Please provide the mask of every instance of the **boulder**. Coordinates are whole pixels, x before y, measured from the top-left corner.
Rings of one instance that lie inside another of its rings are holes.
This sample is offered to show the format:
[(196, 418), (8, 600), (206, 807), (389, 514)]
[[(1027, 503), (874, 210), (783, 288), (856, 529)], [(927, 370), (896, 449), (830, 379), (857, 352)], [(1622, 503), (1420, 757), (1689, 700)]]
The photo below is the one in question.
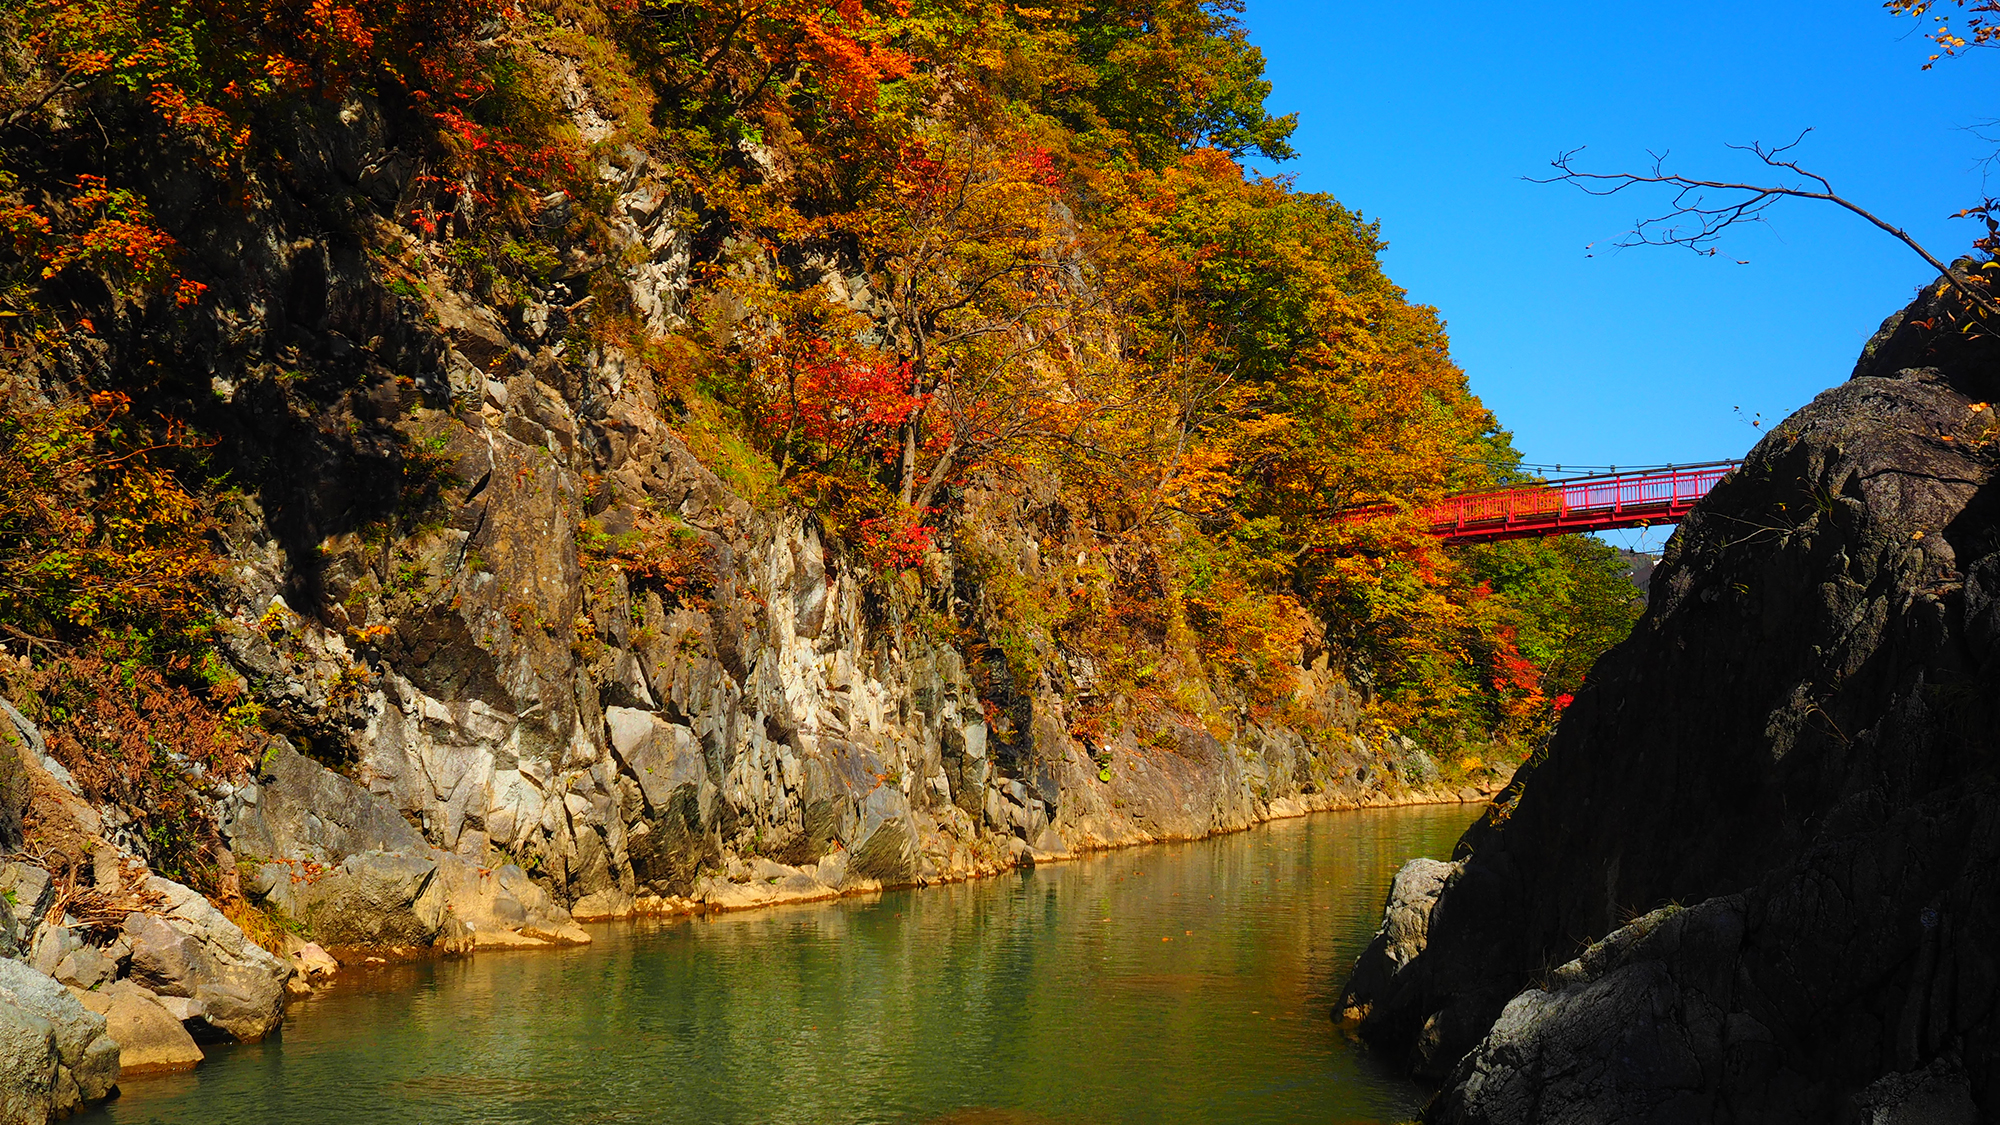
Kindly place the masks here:
[(84, 989), (89, 989), (116, 976), (118, 969), (117, 958), (100, 947), (84, 944), (68, 952), (57, 965), (52, 975), (60, 982)]
[(1336, 1014), (1341, 1020), (1357, 1022), (1368, 1017), (1378, 1000), (1386, 997), (1399, 985), (1398, 975), (1422, 952), (1426, 942), (1432, 910), (1449, 877), (1459, 869), (1459, 865), (1420, 857), (1406, 862), (1393, 880), (1384, 909), (1382, 923), (1357, 962)]
[(589, 944), (589, 935), (575, 925), (570, 913), (551, 898), (547, 891), (531, 880), (518, 865), (508, 864), (496, 870), (495, 875), (503, 889), (521, 903), (528, 913), (528, 919), (522, 928), (522, 932), (561, 944)]
[(106, 1018), (85, 1008), (68, 989), (20, 961), (0, 958), (0, 1123), (37, 1125), (106, 1096), (116, 1084), (120, 1063), (119, 1044), (106, 1033)]
[(294, 934), (287, 932), (284, 936), (283, 952), (293, 966), (298, 977), (308, 980), (332, 975), (338, 971), (339, 962), (329, 954), (318, 943), (306, 941)]
[(120, 1045), (120, 1077), (185, 1070), (198, 1065), (205, 1056), (176, 1013), (161, 1004), (157, 995), (129, 981), (115, 981), (96, 991), (78, 991), (77, 998), (85, 1007), (106, 1017), (107, 1033)]
[(188, 998), (199, 1003), (202, 1029), (243, 1042), (254, 1042), (269, 1034), (282, 1020), (286, 995), (284, 986), (292, 971), (290, 965), (248, 940), (241, 930), (202, 896), (181, 884), (153, 875), (146, 885), (166, 901), (164, 913), (133, 913), (126, 918), (122, 934), (131, 949), (128, 977), (157, 995)]
[(124, 935), (133, 948), (129, 980), (159, 995), (185, 998), (196, 1003), (188, 1012), (210, 1032), (248, 1043), (259, 1040), (276, 1028), (282, 1018), (285, 1000), (284, 982), (291, 974), (290, 968), (260, 949), (261, 958), (230, 956), (159, 915), (134, 913), (124, 923)]
[(41, 974), (53, 976), (66, 959), (85, 946), (81, 938), (70, 926), (44, 925), (38, 929), (29, 947), (27, 961)]

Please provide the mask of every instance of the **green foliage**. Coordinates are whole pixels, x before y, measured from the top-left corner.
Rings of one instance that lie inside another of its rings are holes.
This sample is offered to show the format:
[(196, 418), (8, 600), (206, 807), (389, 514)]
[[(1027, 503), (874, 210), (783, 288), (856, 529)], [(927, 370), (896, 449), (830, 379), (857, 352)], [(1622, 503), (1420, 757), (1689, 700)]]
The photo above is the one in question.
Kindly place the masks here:
[(623, 572), (631, 590), (657, 592), (667, 606), (698, 603), (712, 592), (716, 580), (708, 546), (694, 529), (688, 528), (677, 519), (646, 512), (641, 514), (634, 530), (618, 536), (607, 535), (596, 521), (581, 521), (577, 535), (580, 560), (585, 567), (609, 567)]
[(168, 455), (200, 451), (198, 442), (172, 426), (152, 440), (133, 429), (125, 397), (105, 392), (86, 402), (13, 410), (0, 417), (0, 624), (63, 642), (94, 640), (128, 652), (183, 653), (207, 638), (210, 619), (207, 599), (220, 564), (208, 539), (213, 523), (203, 504), (157, 461)]
[(1089, 79), (1070, 97), (1064, 118), (1085, 135), (1102, 128), (1122, 134), (1138, 164), (1163, 167), (1183, 152), (1206, 147), (1239, 157), (1251, 151), (1280, 162), (1295, 155), (1287, 140), (1296, 127), (1296, 114), (1273, 118), (1263, 107), (1272, 85), (1264, 79), (1262, 54), (1250, 44), (1237, 15), (1244, 9), (1240, 0), (1138, 4), (1128, 1), (1080, 6), (1072, 14), (1075, 57)]

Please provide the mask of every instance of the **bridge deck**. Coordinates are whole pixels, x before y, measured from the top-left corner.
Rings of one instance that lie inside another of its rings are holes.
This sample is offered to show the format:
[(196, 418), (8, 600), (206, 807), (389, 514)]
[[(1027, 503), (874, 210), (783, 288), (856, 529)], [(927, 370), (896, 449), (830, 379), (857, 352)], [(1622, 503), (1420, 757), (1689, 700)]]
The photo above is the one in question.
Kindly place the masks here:
[[(1741, 462), (1727, 461), (1640, 472), (1592, 476), (1456, 494), (1419, 510), (1419, 514), (1448, 545), (1645, 526), (1678, 521), (1710, 489)], [(1355, 516), (1386, 510), (1379, 507), (1357, 510)]]

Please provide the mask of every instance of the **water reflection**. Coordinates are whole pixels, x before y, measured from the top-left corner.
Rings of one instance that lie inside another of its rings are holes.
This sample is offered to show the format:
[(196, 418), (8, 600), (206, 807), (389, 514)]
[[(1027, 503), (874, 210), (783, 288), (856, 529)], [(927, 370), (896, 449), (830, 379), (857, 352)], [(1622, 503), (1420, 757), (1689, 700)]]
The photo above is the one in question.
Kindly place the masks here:
[(1396, 1121), (1412, 1116), (1421, 1094), (1336, 1035), (1327, 1018), (1343, 973), (1371, 932), (1389, 879), (1403, 857), (1445, 854), (1473, 810), (1450, 808), (1328, 814), (1205, 842), (1108, 854), (1003, 879), (754, 913), (597, 928), (590, 948), (374, 968), (335, 991), (294, 1005), (279, 1039), (215, 1052), (198, 1071), (128, 1082), (124, 1096), (86, 1120), (125, 1122), (769, 1122), (805, 1125), (1087, 1125), (1198, 1122)]

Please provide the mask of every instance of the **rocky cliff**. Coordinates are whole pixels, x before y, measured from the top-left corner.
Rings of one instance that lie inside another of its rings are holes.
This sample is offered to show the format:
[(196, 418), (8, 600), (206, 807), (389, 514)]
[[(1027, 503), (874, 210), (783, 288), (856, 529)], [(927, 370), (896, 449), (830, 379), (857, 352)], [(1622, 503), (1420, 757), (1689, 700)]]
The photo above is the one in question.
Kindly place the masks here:
[[(991, 577), (1028, 591), (1115, 563), (1121, 543), (1053, 485), (969, 481), (950, 538), (923, 557), (924, 576), (872, 567), (798, 508), (753, 502), (688, 449), (688, 405), (665, 399), (626, 349), (568, 331), (606, 283), (659, 333), (680, 326), (693, 269), (671, 172), (631, 147), (599, 152), (600, 200), (543, 199), (550, 212), (602, 204), (609, 254), (568, 245), (532, 291), (480, 297), (445, 276), (436, 250), (366, 208), (396, 199), (414, 173), (379, 106), (360, 95), (293, 120), (279, 145), (285, 176), (224, 201), (198, 171), (167, 160), (133, 169), (213, 277), (202, 313), (173, 322), (126, 304), (18, 372), (16, 400), (54, 399), (110, 369), (172, 370), (146, 408), (214, 435), (214, 466), (239, 487), (222, 501), (221, 670), (268, 737), (247, 769), (207, 771), (166, 750), (216, 829), (200, 874), (232, 914), (154, 871), (162, 840), (132, 800), (86, 795), (25, 714), (9, 711), (0, 850), (27, 846), (4, 871), (12, 907), (1, 952), (28, 961), (73, 1031), (28, 1021), (7, 1055), (29, 1069), (6, 1119), (33, 1120), (103, 1094), (121, 1043), (127, 1073), (193, 1065), (201, 1040), (261, 1038), (335, 958), (586, 942), (575, 922), (651, 912), (740, 908), (992, 873), (1090, 848), (1201, 836), (1314, 809), (1477, 797), (1495, 775), (1475, 758), (1454, 762), (1452, 783), (1417, 745), (1369, 721), (1326, 650), (1309, 638), (1291, 654), (1297, 686), (1281, 716), (1222, 679), (1200, 686), (1201, 706), (1145, 706), (1109, 728), (1079, 725), (1076, 708), (1099, 690), (1090, 660), (1042, 639), (1034, 653), (1004, 651)], [(814, 264), (822, 284), (878, 317), (867, 282), (833, 257)], [(586, 140), (599, 141), (600, 108), (570, 68), (567, 107)], [(48, 643), (16, 634), (7, 668), (50, 659)], [(665, 561), (620, 553), (636, 539), (663, 546)]]
[[(975, 550), (1031, 585), (1070, 560), (1116, 548), (1057, 495), (968, 487), (956, 537), (920, 590), (870, 566), (796, 510), (756, 507), (702, 464), (670, 423), (675, 410), (614, 346), (568, 350), (560, 311), (584, 297), (560, 281), (508, 310), (440, 285), (392, 298), (361, 248), (260, 230), (254, 247), (218, 231), (209, 245), (241, 248), (242, 306), (271, 310), (243, 336), (284, 335), (351, 373), (356, 386), (328, 403), (246, 381), (219, 346), (213, 416), (257, 456), (260, 495), (246, 499), (233, 537), (238, 566), (224, 642), (266, 708), (266, 721), (382, 804), (342, 831), (259, 827), (260, 792), (308, 785), (286, 758), (222, 797), (224, 829), (239, 864), (341, 864), (362, 849), (412, 854), (420, 843), (491, 868), (513, 863), (581, 917), (762, 902), (989, 873), (1040, 855), (1241, 828), (1269, 815), (1442, 793), (1436, 766), (1409, 742), (1366, 730), (1344, 681), (1319, 660), (1298, 670), (1309, 734), (1241, 709), (1225, 731), (1159, 715), (1087, 743), (1072, 735), (1070, 713), (1090, 674), (1051, 651), (1023, 678), (993, 645), (966, 644), (937, 622), (990, 623), (982, 582), (961, 560)], [(666, 327), (690, 278), (663, 171), (628, 149), (602, 162), (626, 296)], [(317, 123), (324, 177), (354, 191), (394, 148), (364, 103)], [(424, 511), (368, 527), (371, 450), (422, 445), (435, 468)], [(679, 530), (684, 584), (656, 582), (590, 546), (664, 523)], [(867, 284), (827, 263), (824, 281), (867, 305)], [(244, 884), (254, 896), (285, 882), (257, 874)], [(578, 87), (574, 111), (588, 132), (590, 95)]]
[(1350, 980), (1341, 1011), (1370, 1041), (1444, 1084), (1426, 1119), (1438, 1122), (1760, 1121), (1970, 1122), (2000, 1115), (1999, 789), (1995, 769), (2000, 703), (2000, 449), (2000, 347), (1950, 299), (1928, 294), (1884, 324), (1848, 380), (1776, 427), (1677, 530), (1653, 579), (1650, 609), (1633, 637), (1601, 660), (1544, 753), (1522, 770), (1444, 865), (1422, 860), (1399, 876), (1383, 929)]

